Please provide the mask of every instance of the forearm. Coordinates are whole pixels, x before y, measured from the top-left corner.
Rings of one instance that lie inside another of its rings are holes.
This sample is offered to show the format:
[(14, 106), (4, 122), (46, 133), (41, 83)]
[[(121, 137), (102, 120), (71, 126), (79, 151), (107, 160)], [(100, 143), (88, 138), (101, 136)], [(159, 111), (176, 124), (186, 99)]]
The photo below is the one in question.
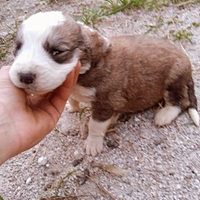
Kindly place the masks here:
[(0, 105), (0, 165), (1, 165), (7, 160), (15, 155), (14, 153), (15, 151), (16, 145), (14, 141), (16, 139), (12, 137), (12, 132), (14, 131), (10, 130), (13, 128), (10, 125), (11, 122), (9, 121), (10, 119), (7, 113), (4, 112), (6, 111), (2, 109)]

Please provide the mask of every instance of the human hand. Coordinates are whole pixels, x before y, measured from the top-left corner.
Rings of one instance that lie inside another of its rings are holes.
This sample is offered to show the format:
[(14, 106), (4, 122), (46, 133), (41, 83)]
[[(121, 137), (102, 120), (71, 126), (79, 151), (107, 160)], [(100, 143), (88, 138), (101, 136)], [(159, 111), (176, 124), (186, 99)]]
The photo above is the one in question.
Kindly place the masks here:
[(29, 95), (22, 90), (13, 85), (9, 77), (9, 70), (11, 68), (7, 66), (0, 69), (0, 139), (1, 143), (0, 148), (0, 165), (8, 159), (32, 147), (42, 140), (54, 127), (59, 119), (63, 110), (67, 100), (77, 80), (81, 64), (79, 61), (76, 67), (67, 77), (66, 81), (59, 87), (52, 92), (48, 94), (41, 96), (33, 96)]

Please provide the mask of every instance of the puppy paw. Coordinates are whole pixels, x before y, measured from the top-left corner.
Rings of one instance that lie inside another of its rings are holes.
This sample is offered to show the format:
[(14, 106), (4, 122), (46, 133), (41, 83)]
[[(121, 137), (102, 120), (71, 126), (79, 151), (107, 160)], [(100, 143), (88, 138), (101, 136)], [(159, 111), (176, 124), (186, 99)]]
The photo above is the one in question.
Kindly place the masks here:
[(99, 136), (100, 137), (94, 137), (88, 136), (85, 142), (84, 147), (86, 150), (86, 154), (88, 155), (92, 155), (93, 157), (97, 155), (99, 152), (100, 154), (103, 148), (103, 137)]
[(161, 109), (156, 113), (155, 118), (155, 124), (159, 126), (163, 126), (169, 124), (178, 116), (181, 111), (180, 107), (174, 106), (165, 106), (165, 107)]

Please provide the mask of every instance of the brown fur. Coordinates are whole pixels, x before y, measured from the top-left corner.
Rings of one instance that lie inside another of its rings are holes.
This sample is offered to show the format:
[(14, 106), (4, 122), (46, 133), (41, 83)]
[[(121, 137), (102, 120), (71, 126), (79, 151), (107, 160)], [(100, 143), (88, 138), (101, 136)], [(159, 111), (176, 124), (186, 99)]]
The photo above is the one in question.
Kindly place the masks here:
[[(190, 104), (188, 94), (188, 84), (193, 83), (191, 75), (191, 67), (190, 62), (186, 55), (167, 41), (156, 39), (146, 36), (120, 36), (109, 38), (111, 45), (104, 54), (99, 54), (102, 56), (97, 60), (92, 58), (92, 68), (84, 74), (79, 76), (78, 84), (85, 87), (95, 87), (96, 91), (96, 96), (95, 101), (92, 102), (93, 114), (93, 118), (100, 121), (103, 121), (109, 118), (116, 113), (132, 112), (134, 113), (151, 107), (160, 101), (164, 96), (165, 104), (179, 106), (184, 111)], [(194, 95), (192, 97), (196, 99)]]

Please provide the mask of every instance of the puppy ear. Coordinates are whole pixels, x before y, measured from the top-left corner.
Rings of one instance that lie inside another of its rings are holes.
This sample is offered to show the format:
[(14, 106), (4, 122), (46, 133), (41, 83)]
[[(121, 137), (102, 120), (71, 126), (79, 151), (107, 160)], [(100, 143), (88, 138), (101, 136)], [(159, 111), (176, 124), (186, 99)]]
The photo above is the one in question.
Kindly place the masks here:
[(95, 30), (94, 30), (80, 22), (78, 22), (80, 25), (84, 39), (87, 44), (86, 46), (89, 46), (91, 55), (91, 64), (94, 63), (98, 62), (101, 57), (106, 53), (110, 45), (110, 40), (103, 36)]

